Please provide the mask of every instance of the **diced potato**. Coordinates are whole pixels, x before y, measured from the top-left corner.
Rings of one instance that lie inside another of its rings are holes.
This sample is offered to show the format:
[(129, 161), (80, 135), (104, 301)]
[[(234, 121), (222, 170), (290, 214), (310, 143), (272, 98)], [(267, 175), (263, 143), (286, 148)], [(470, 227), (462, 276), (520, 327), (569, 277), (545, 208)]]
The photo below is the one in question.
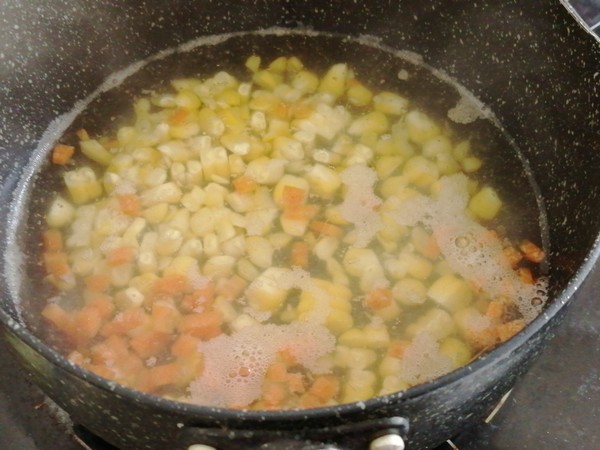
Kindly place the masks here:
[(101, 143), (93, 139), (80, 141), (80, 146), (82, 153), (92, 160), (107, 167), (110, 164), (113, 157), (112, 153), (107, 150)]
[(424, 113), (419, 111), (414, 110), (406, 113), (405, 121), (409, 137), (414, 142), (421, 144), (433, 138), (439, 134), (441, 130), (435, 122)]
[(497, 215), (501, 208), (502, 203), (496, 191), (492, 187), (484, 186), (478, 193), (473, 196), (469, 202), (468, 209), (477, 217), (486, 220), (492, 220)]
[(254, 265), (260, 268), (265, 269), (271, 266), (273, 262), (273, 257), (274, 249), (271, 243), (265, 238), (261, 236), (247, 236), (245, 242), (245, 246), (248, 258)]
[(348, 378), (342, 389), (342, 402), (346, 403), (353, 402), (370, 398), (375, 394), (376, 375), (371, 371), (356, 369), (349, 370)]
[(432, 308), (407, 327), (407, 333), (413, 337), (423, 332), (428, 333), (433, 336), (437, 340), (441, 340), (455, 333), (456, 329), (453, 318), (444, 310), (440, 308)]
[(465, 280), (459, 278), (453, 275), (449, 274), (439, 277), (431, 286), (427, 292), (428, 297), (435, 301), (439, 305), (451, 312), (455, 312), (466, 307), (472, 302), (473, 296), (473, 291)]
[(452, 336), (443, 340), (440, 344), (440, 353), (450, 358), (455, 369), (468, 363), (473, 358), (473, 353), (468, 345), (462, 340)]
[(255, 279), (251, 282), (246, 291), (246, 297), (250, 306), (259, 311), (269, 311), (273, 312), (281, 307), (288, 293), (287, 289), (282, 287), (279, 281), (283, 275), (287, 272), (287, 269), (276, 267), (270, 267), (265, 270)]
[(75, 216), (75, 208), (66, 200), (60, 196), (57, 196), (51, 204), (46, 215), (46, 223), (51, 227), (56, 228), (60, 228), (64, 227), (72, 222)]
[(366, 369), (372, 365), (377, 359), (377, 354), (372, 350), (361, 348), (352, 348), (338, 345), (335, 351), (334, 361), (337, 366), (353, 369)]
[(80, 168), (69, 171), (64, 174), (64, 180), (72, 200), (74, 203), (79, 204), (87, 203), (99, 197), (102, 193), (102, 187), (98, 181), (94, 172), (90, 167), (81, 167)]
[(314, 164), (306, 174), (305, 176), (309, 183), (313, 192), (322, 197), (329, 198), (337, 192), (341, 185), (341, 179), (338, 172), (322, 164)]
[(406, 98), (392, 92), (384, 91), (374, 96), (373, 99), (374, 109), (390, 115), (402, 115), (406, 113), (408, 108), (409, 102)]

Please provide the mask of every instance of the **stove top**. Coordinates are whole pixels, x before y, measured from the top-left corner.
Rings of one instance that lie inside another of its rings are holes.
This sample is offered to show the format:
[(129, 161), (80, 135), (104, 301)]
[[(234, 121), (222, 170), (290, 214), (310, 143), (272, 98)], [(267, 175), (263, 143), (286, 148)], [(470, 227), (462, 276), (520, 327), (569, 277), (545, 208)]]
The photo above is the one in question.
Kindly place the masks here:
[[(435, 450), (457, 450), (505, 449), (534, 450), (546, 448), (600, 449), (600, 347), (598, 339), (600, 332), (600, 309), (596, 306), (600, 298), (600, 261), (578, 292), (565, 321), (550, 345), (529, 371), (503, 400), (487, 421), (463, 432)], [(68, 417), (49, 402), (42, 392), (26, 380), (15, 363), (4, 341), (0, 339), (0, 449), (31, 450), (117, 450), (82, 428), (72, 425)], [(600, 0), (569, 0), (572, 6), (593, 31), (600, 34)]]

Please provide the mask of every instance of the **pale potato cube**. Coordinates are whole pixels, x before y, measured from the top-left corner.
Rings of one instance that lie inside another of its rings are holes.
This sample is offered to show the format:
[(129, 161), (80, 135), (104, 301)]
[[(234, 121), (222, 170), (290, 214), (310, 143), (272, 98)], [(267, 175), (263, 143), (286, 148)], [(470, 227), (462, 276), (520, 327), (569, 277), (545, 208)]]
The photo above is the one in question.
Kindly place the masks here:
[(469, 285), (468, 282), (451, 274), (447, 274), (439, 277), (431, 286), (427, 292), (428, 297), (435, 301), (438, 305), (451, 312), (455, 312), (468, 306), (473, 301), (473, 291)]

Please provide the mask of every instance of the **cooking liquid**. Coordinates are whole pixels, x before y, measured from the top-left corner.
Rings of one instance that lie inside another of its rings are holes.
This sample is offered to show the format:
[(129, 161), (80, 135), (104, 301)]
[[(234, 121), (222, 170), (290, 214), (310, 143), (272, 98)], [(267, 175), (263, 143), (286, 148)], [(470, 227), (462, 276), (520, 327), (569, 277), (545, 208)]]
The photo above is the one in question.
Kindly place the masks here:
[[(345, 274), (349, 282), (331, 281), (331, 270), (323, 260), (312, 256), (308, 268), (289, 266), (290, 247), (283, 246), (273, 253), (271, 264), (262, 274), (274, 268), (287, 268), (275, 274), (276, 288), (286, 290), (286, 300), (274, 312), (259, 301), (252, 302), (252, 289), (261, 289), (260, 283), (248, 276), (246, 292), (231, 303), (239, 319), (226, 320), (223, 333), (203, 340), (196, 348), (198, 355), (189, 366), (197, 365), (192, 383), (159, 385), (145, 390), (177, 399), (218, 406), (266, 408), (306, 407), (358, 400), (400, 390), (445, 374), (487, 347), (457, 331), (457, 323), (470, 323), (472, 331), (490, 326), (483, 305), (457, 310), (441, 308), (429, 299), (395, 304), (400, 313), (371, 310), (363, 305), (369, 292), (391, 288), (382, 277), (364, 281), (373, 265), (359, 266), (357, 274)], [(483, 227), (463, 212), (470, 195), (467, 178), (459, 172), (440, 177), (437, 197), (432, 198), (426, 185), (407, 203), (391, 209), (394, 221), (403, 227), (416, 227), (422, 235), (434, 237), (455, 278), (474, 282), (485, 291), (479, 303), (503, 296), (517, 300), (513, 318), (531, 320), (540, 309), (539, 299), (545, 299), (545, 285), (524, 285), (513, 272), (480, 274), (483, 266), (492, 271), (503, 250), (501, 241), (492, 239), (492, 245), (479, 247), (489, 228), (497, 228), (514, 242), (543, 235), (533, 183), (517, 153), (497, 155), (497, 148), (506, 144), (504, 137), (489, 120), (477, 120), (478, 115), (489, 116), (473, 101), (467, 102), (464, 90), (455, 88), (435, 77), (422, 65), (415, 65), (414, 55), (391, 53), (363, 40), (359, 42), (328, 36), (278, 33), (235, 36), (209, 46), (185, 46), (186, 53), (168, 54), (141, 67), (115, 89), (104, 92), (79, 114), (61, 141), (75, 143), (72, 133), (83, 125), (94, 135), (112, 134), (132, 112), (115, 115), (115, 111), (123, 111), (131, 95), (139, 96), (139, 85), (165, 91), (164, 82), (176, 76), (198, 76), (205, 79), (221, 67), (243, 80), (242, 60), (258, 48), (266, 61), (266, 41), (274, 54), (297, 54), (308, 68), (322, 73), (330, 62), (349, 62), (359, 79), (374, 91), (387, 90), (407, 96), (416, 110), (426, 110), (445, 131), (449, 125), (445, 113), (457, 122), (449, 133), (454, 144), (469, 136), (486, 164), (479, 181), (493, 184), (507, 200), (501, 214)], [(341, 266), (350, 251), (371, 247), (375, 253), (398, 253), (407, 244), (416, 255), (410, 236), (398, 236), (399, 242), (376, 241), (375, 236), (385, 228), (373, 213), (385, 198), (380, 191), (375, 159), (338, 169), (347, 197), (317, 200), (324, 207), (340, 203), (343, 219), (354, 226), (355, 237), (337, 244), (334, 254)], [(60, 173), (55, 168), (39, 167), (31, 198), (37, 213), (28, 215), (28, 233), (35, 238), (40, 229), (39, 219), (50, 199), (42, 193), (61, 191)], [(109, 363), (101, 370), (80, 352), (70, 355), (78, 363), (112, 379), (141, 389), (145, 387), (112, 372)], [(340, 317), (330, 303), (344, 297), (352, 312), (352, 326), (326, 323)], [(146, 372), (174, 362), (175, 357), (164, 350), (145, 359), (139, 369)], [(57, 303), (67, 310), (80, 308), (82, 300), (78, 291), (58, 295)], [(68, 352), (73, 348), (43, 322), (40, 332)], [(285, 384), (287, 402), (259, 398), (267, 383), (272, 397)], [(318, 382), (335, 390), (335, 394), (322, 401), (311, 390)], [(444, 264), (436, 256), (434, 272), (423, 280), (428, 286), (444, 274)], [(313, 56), (302, 55), (303, 42), (318, 40), (320, 52)], [(514, 164), (496, 164), (495, 159), (511, 158), (524, 169), (519, 177), (514, 176)], [(36, 316), (43, 305), (39, 302), (26, 314), (34, 326), (39, 322)], [(39, 268), (32, 257), (27, 271), (33, 279), (39, 279)], [(34, 286), (48, 298), (57, 295), (48, 285)], [(301, 320), (296, 320), (304, 297), (304, 304), (312, 304)], [(205, 288), (208, 280), (196, 277), (196, 288)], [(325, 237), (313, 232), (311, 246)], [(467, 355), (457, 356), (456, 348), (466, 348)], [(282, 234), (277, 224), (270, 234)], [(238, 323), (243, 316), (252, 326)], [(360, 200), (352, 206), (353, 197)]]

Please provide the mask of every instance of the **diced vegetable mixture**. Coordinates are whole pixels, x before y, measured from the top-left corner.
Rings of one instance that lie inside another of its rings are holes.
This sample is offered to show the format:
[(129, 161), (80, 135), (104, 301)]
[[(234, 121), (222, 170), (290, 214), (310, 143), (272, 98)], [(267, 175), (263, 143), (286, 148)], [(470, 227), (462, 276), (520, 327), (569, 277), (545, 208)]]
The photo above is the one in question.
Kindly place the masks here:
[(169, 92), (155, 92), (134, 102), (135, 119), (110, 136), (94, 136), (80, 129), (78, 148), (60, 143), (55, 146), (50, 160), (64, 171), (65, 190), (56, 194), (46, 213), (47, 228), (43, 233), (43, 265), (56, 292), (42, 311), (44, 319), (68, 341), (67, 358), (92, 372), (138, 390), (182, 401), (232, 408), (268, 409), (307, 408), (350, 402), (399, 391), (447, 373), (519, 332), (538, 311), (545, 299), (544, 282), (533, 269), (544, 259), (544, 252), (531, 241), (512, 243), (488, 226), (504, 205), (493, 186), (482, 185), (470, 176), (482, 166), (467, 140), (456, 140), (446, 124), (438, 122), (396, 92), (376, 91), (360, 81), (346, 63), (333, 64), (321, 77), (295, 57), (279, 57), (265, 66), (257, 55), (246, 60), (250, 78), (244, 82), (223, 71), (207, 79), (175, 79)]

